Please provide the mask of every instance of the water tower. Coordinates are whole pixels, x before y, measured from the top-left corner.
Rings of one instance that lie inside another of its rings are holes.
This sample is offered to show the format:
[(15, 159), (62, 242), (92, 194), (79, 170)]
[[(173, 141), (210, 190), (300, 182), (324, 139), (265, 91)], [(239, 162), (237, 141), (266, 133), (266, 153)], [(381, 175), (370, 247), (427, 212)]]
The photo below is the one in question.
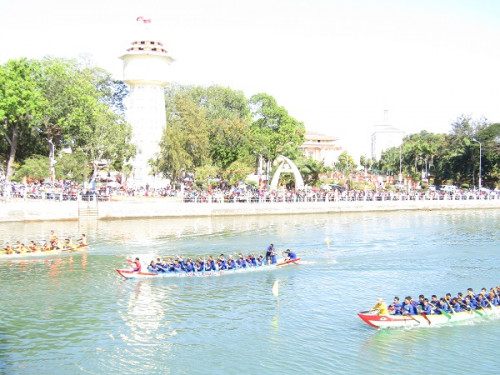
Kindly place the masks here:
[(174, 61), (168, 54), (162, 43), (152, 36), (150, 28), (151, 20), (143, 17), (137, 17), (138, 28), (136, 39), (121, 57), (123, 64), (124, 81), (130, 86), (130, 93), (127, 99), (127, 120), (132, 125), (133, 141), (137, 147), (137, 154), (132, 164), (133, 166), (132, 177), (129, 181), (129, 185), (156, 187), (149, 162), (160, 149), (159, 143), (166, 125), (166, 119), (164, 89), (169, 83), (168, 75), (170, 63)]

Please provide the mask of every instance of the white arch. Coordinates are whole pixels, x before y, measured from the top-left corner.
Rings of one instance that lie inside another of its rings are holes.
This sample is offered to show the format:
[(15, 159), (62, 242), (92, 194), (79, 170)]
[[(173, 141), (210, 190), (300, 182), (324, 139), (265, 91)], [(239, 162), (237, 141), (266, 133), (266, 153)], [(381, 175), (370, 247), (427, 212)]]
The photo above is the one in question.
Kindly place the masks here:
[(273, 164), (281, 163), (273, 176), (271, 183), (271, 189), (277, 189), (280, 174), (285, 171), (287, 172), (291, 170), (293, 172), (295, 179), (295, 189), (304, 189), (304, 182), (302, 177), (297, 167), (291, 160), (284, 156), (280, 154), (276, 159)]

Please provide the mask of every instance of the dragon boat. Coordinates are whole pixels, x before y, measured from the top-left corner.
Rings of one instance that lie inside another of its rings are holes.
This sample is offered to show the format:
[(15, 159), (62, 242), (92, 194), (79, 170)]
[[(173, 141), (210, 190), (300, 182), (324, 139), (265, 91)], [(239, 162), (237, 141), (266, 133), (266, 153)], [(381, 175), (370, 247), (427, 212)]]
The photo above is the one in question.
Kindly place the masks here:
[(201, 277), (218, 276), (235, 274), (275, 270), (290, 264), (298, 264), (301, 258), (297, 258), (292, 260), (286, 260), (280, 263), (269, 265), (256, 266), (250, 267), (212, 271), (190, 272), (162, 272), (158, 273), (144, 272), (137, 272), (131, 269), (116, 269), (119, 275), (127, 279), (135, 278), (139, 279), (158, 278), (167, 278), (190, 277)]
[(378, 315), (377, 313), (361, 312), (357, 314), (364, 322), (373, 327), (378, 329), (395, 328), (424, 327), (458, 323), (490, 317), (496, 316), (500, 316), (500, 306), (494, 306), (492, 307), (475, 310), (450, 313), (446, 312), (442, 314), (428, 314), (422, 313), (419, 315)]
[(20, 253), (15, 252), (11, 254), (0, 254), (0, 259), (18, 259), (35, 258), (47, 256), (56, 255), (68, 254), (83, 250), (86, 247), (90, 245), (86, 244), (84, 245), (80, 244), (79, 246), (73, 247), (57, 249), (46, 250), (46, 251), (39, 250), (32, 252), (33, 251), (28, 251)]

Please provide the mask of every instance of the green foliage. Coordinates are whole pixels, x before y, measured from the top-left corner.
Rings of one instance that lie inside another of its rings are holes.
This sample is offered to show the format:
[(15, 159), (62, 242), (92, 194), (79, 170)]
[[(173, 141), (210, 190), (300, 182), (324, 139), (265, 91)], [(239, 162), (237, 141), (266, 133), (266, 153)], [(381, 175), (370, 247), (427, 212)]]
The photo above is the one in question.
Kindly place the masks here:
[(289, 115), (285, 108), (278, 105), (276, 101), (272, 96), (265, 94), (258, 94), (250, 97), (250, 107), (253, 120), (252, 125), (252, 133), (257, 152), (264, 154), (267, 160), (273, 160), (285, 151), (289, 154), (302, 145), (305, 139), (305, 128), (303, 124)]
[(248, 175), (254, 171), (254, 166), (248, 164), (244, 161), (240, 160), (236, 160), (227, 167), (222, 173), (222, 177), (227, 181), (229, 185), (235, 185), (240, 181), (244, 181)]
[[(86, 181), (92, 170), (88, 163), (88, 159), (83, 152), (74, 152), (72, 153), (63, 153), (57, 158), (57, 162), (55, 166), (56, 176), (57, 179), (69, 179), (76, 182), (81, 183)], [(47, 159), (47, 167), (48, 165), (48, 157)]]
[(25, 177), (35, 179), (46, 179), (50, 176), (49, 163), (49, 158), (45, 156), (38, 155), (34, 155), (24, 161), (24, 164), (19, 167), (15, 172), (13, 176), (13, 180), (17, 181), (21, 181)]
[(305, 182), (310, 185), (314, 186), (318, 186), (321, 184), (320, 179), (321, 174), (326, 173), (329, 169), (325, 165), (323, 161), (319, 162), (310, 157), (304, 160), (302, 159), (298, 162), (297, 166)]
[(209, 185), (216, 181), (211, 180), (218, 175), (218, 167), (211, 165), (205, 165), (195, 168), (195, 182), (197, 186), (204, 189), (208, 189)]
[(344, 175), (348, 174), (352, 171), (355, 171), (358, 167), (358, 166), (354, 161), (353, 156), (349, 155), (347, 151), (344, 151), (339, 155), (337, 163), (335, 164), (335, 168), (340, 171), (343, 171)]

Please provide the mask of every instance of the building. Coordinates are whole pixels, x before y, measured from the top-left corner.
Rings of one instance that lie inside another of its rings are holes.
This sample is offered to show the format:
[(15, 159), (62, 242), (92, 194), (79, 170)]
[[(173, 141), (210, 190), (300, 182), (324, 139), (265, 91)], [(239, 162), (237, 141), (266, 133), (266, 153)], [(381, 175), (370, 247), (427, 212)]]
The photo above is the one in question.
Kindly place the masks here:
[(337, 160), (342, 151), (342, 147), (337, 144), (338, 138), (320, 133), (311, 131), (306, 131), (305, 137), (305, 141), (300, 147), (306, 156), (318, 161), (323, 161), (326, 166), (333, 166)]
[(123, 60), (123, 70), (124, 80), (130, 87), (130, 93), (127, 99), (127, 120), (132, 125), (133, 141), (137, 147), (137, 154), (132, 163), (133, 168), (131, 178), (127, 179), (129, 184), (137, 187), (144, 186), (156, 187), (161, 181), (158, 177), (154, 177), (151, 173), (149, 162), (160, 151), (159, 142), (166, 127), (166, 119), (164, 89), (169, 84), (169, 66), (174, 60), (168, 54), (162, 43), (152, 36), (150, 29), (151, 20), (137, 17), (138, 25), (137, 38), (120, 58)]
[(382, 152), (388, 149), (395, 147), (399, 147), (402, 143), (403, 139), (405, 135), (404, 131), (389, 124), (388, 117), (388, 112), (386, 109), (384, 112), (384, 123), (380, 125), (374, 125), (374, 130), (371, 137), (371, 157), (377, 159), (375, 160), (380, 160)]

